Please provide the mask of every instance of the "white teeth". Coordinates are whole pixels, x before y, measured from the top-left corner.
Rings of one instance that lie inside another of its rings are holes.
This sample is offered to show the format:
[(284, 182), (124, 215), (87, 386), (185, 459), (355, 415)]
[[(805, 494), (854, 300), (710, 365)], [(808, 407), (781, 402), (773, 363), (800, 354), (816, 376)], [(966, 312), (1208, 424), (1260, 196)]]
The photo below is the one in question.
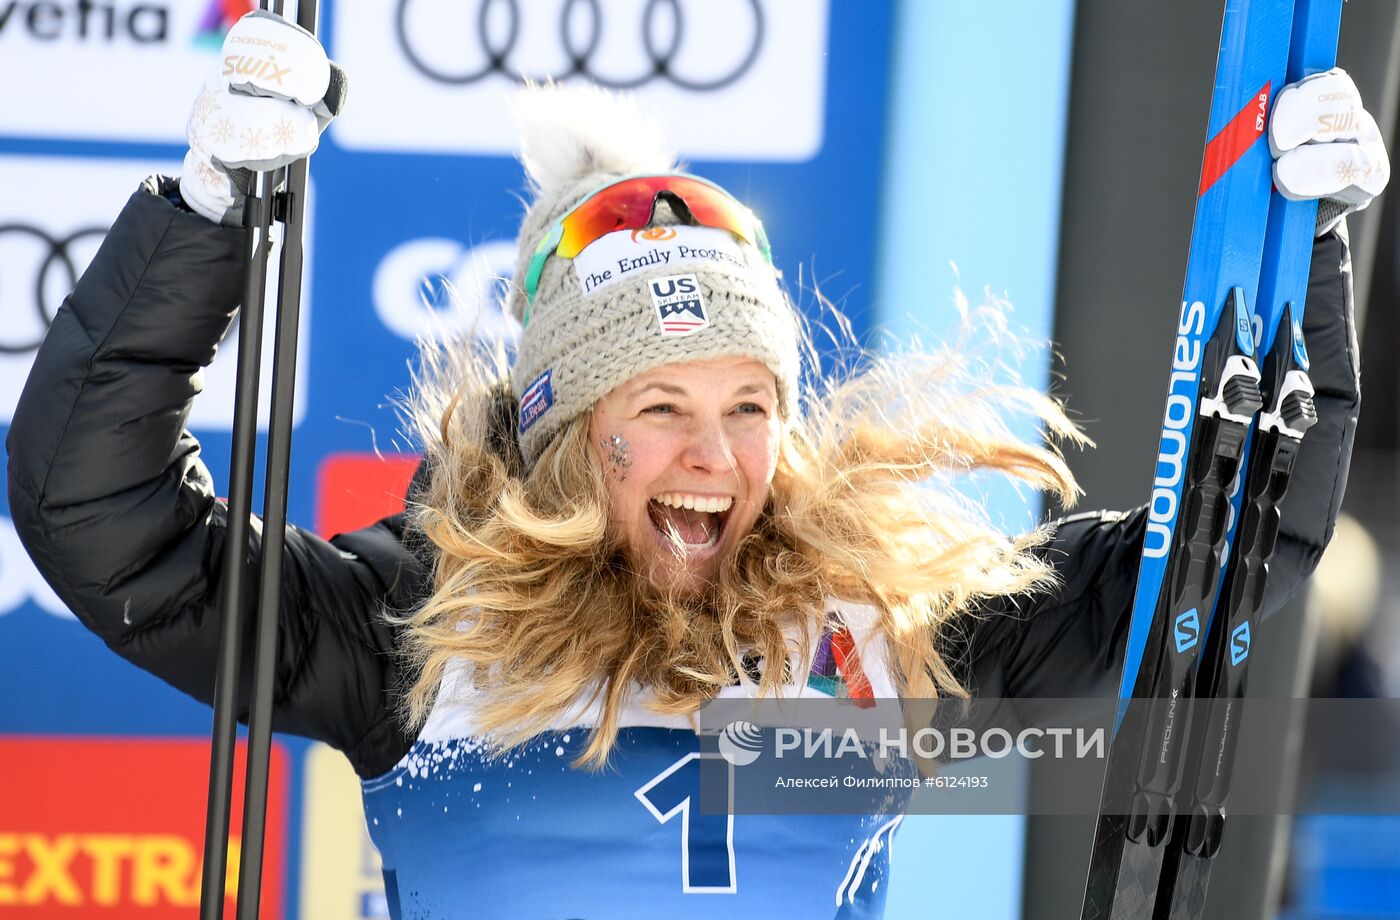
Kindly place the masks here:
[(663, 493), (652, 499), (659, 503), (673, 507), (695, 510), (705, 513), (720, 513), (729, 509), (733, 503), (733, 498), (729, 496), (719, 497), (708, 497), (682, 493)]

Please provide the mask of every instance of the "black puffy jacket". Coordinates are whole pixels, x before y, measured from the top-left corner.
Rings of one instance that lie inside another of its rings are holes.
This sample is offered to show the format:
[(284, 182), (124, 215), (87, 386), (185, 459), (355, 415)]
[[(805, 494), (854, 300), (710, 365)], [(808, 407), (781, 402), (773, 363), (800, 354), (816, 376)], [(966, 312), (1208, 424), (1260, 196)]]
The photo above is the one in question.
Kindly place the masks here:
[[(77, 616), (117, 653), (204, 702), (212, 698), (218, 638), (217, 609), (227, 510), (216, 498), (195, 438), (182, 427), (206, 366), (233, 319), (241, 291), (243, 231), (221, 227), (171, 204), (172, 180), (151, 180), (131, 197), (91, 265), (56, 316), (37, 357), (9, 430), (9, 499), (16, 530), (40, 571)], [(287, 530), (274, 729), (321, 740), (346, 753), (360, 776), (373, 777), (391, 768), (414, 743), (396, 718), (396, 703), (412, 679), (394, 653), (398, 637), (380, 615), (381, 604), (406, 610), (426, 594), (426, 572), (417, 555), (405, 549), (403, 514), (328, 541), (295, 527)], [(1100, 512), (1066, 518), (1047, 548), (1062, 578), (1059, 590), (1019, 600), (976, 620), (954, 649), (966, 679), (980, 696), (1071, 697), (1110, 693), (1121, 667), (1145, 515), (1141, 509), (1127, 514)], [(1317, 564), (1342, 498), (1360, 398), (1345, 242), (1332, 233), (1316, 242), (1305, 323), (1320, 420), (1305, 440), (1290, 491), (1266, 606), (1276, 609)], [(255, 526), (248, 553), (255, 559), (261, 539)]]

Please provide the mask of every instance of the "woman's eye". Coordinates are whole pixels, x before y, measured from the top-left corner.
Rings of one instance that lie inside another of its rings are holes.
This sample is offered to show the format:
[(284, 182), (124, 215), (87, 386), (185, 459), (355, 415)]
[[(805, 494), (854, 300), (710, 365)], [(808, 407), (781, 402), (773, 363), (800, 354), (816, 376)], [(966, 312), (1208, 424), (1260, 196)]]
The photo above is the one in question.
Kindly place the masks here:
[(741, 404), (734, 409), (735, 413), (750, 415), (761, 415), (766, 414), (766, 410), (759, 404), (750, 402)]
[(643, 413), (662, 414), (673, 414), (676, 410), (674, 404), (659, 404), (645, 408)]

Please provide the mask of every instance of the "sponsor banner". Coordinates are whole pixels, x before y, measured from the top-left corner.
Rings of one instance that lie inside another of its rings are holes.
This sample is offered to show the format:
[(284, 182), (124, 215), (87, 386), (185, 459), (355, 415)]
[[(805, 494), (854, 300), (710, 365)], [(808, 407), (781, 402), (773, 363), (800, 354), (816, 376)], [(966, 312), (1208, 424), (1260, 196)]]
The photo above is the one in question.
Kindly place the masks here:
[(13, 612), (31, 602), (47, 613), (60, 618), (74, 619), (72, 614), (54, 592), (35, 567), (19, 539), (12, 521), (8, 516), (0, 515), (0, 617)]
[[(0, 789), (6, 790), (0, 817), (0, 910), (11, 909), (32, 920), (99, 920), (105, 918), (184, 919), (193, 915), (199, 901), (209, 762), (208, 741), (158, 739), (21, 737), (0, 737)], [(279, 744), (272, 745), (261, 913), (266, 920), (282, 918), (287, 806), (287, 756)], [(231, 842), (226, 887), (225, 914), (233, 915), (240, 840)], [(241, 810), (245, 750), (240, 743), (235, 766), (234, 814)]]
[(590, 295), (651, 268), (697, 264), (734, 274), (748, 274), (748, 265), (732, 234), (727, 230), (697, 226), (677, 225), (618, 231), (605, 235), (584, 248), (573, 261), (573, 268), (583, 294)]
[(516, 342), (521, 326), (502, 311), (504, 288), (514, 271), (517, 254), (516, 241), (486, 241), (470, 247), (450, 238), (430, 237), (409, 239), (392, 247), (381, 259), (372, 279), (372, 298), (378, 319), (395, 335), (411, 341), (422, 339), (438, 340), (468, 335), (487, 341)]
[[(0, 340), (0, 425), (9, 423), (40, 342), (59, 307), (97, 251), (105, 232), (144, 177), (153, 173), (178, 174), (180, 162), (170, 161), (0, 155), (0, 187), (10, 190), (0, 202)], [(187, 424), (193, 429), (229, 430), (232, 424), (237, 360), (237, 324), (233, 325), (204, 376), (204, 393), (195, 401)], [(313, 208), (308, 205), (304, 247), (306, 251), (293, 419), (296, 425), (304, 418), (306, 395), (306, 344), (310, 335), (311, 304), (309, 283), (313, 251)], [(271, 381), (275, 322), (275, 285), (269, 285), (264, 327), (261, 379)], [(260, 403), (260, 427), (266, 429), (271, 389), (265, 384)], [(274, 243), (272, 258), (275, 265), (281, 248)], [(314, 201), (313, 191), (308, 189), (308, 201)]]
[[(596, 4), (557, 0), (409, 0), (350, 4), (334, 0), (321, 5), (331, 53), (346, 64), (357, 89), (345, 116), (332, 127), (313, 162), (315, 252), (316, 322), (303, 321), (301, 340), (309, 363), (299, 364), (289, 518), (327, 533), (350, 530), (399, 510), (413, 460), (372, 460), (374, 439), (388, 451), (396, 423), (385, 395), (405, 386), (415, 338), (465, 334), (510, 340), (519, 332), (496, 303), (497, 281), (514, 270), (522, 182), (511, 123), (500, 117), (514, 80), (497, 73), (474, 85), (439, 82), (455, 56), (479, 53), (452, 35), (487, 17), (493, 43), (518, 18), (517, 51), (526, 71), (586, 33)], [(643, 107), (663, 113), (673, 141), (689, 159), (726, 158), (702, 170), (763, 215), (788, 278), (825, 284), (862, 332), (867, 322), (889, 71), (869, 64), (887, 51), (894, 15), (887, 6), (837, 5), (820, 0), (602, 0), (595, 63), (614, 84), (625, 66), (656, 67), (638, 31), (644, 25), (665, 66), (637, 86)], [(216, 54), (200, 45), (204, 18), (237, 6), (234, 0), (0, 0), (0, 84), (31, 94), (0, 105), (0, 148), (44, 157), (0, 156), (0, 220), (33, 224), (60, 241), (87, 227), (96, 231), (61, 245), (0, 234), (0, 344), (20, 344), (23, 354), (0, 351), (0, 432), (3, 436), (39, 336), (72, 282), (54, 248), (66, 249), (76, 277), (139, 179), (152, 170), (178, 171), (186, 114)], [(208, 712), (108, 651), (97, 636), (49, 614), (63, 613), (0, 517), (0, 613), (0, 648), (14, 650), (0, 669), (0, 695), (24, 705), (0, 706), (0, 732), (198, 733)], [(190, 419), (220, 492), (226, 489), (234, 350), (226, 340)], [(373, 862), (357, 841), (332, 884), (347, 890), (350, 915), (376, 916)], [(317, 817), (292, 816), (309, 840), (293, 866), (325, 847), (325, 807), (309, 804)], [(284, 887), (282, 915), (339, 916), (333, 908), (303, 907), (299, 882)], [(742, 30), (757, 9), (764, 18), (761, 48), (747, 65)], [(159, 41), (139, 42), (156, 18), (136, 7), (168, 8), (168, 29)], [(28, 885), (31, 866), (10, 855), (0, 883)], [(697, 88), (694, 77), (739, 64), (742, 72), (723, 85)], [(43, 786), (33, 798), (60, 802), (83, 781), (68, 777), (63, 788)], [(840, 251), (829, 251), (830, 214), (843, 215)], [(12, 911), (62, 910), (57, 916), (104, 916), (81, 907), (31, 907)], [(5, 764), (52, 761), (0, 749)], [(827, 107), (841, 114), (841, 132), (824, 131)], [(345, 801), (341, 816), (362, 824), (360, 805)], [(111, 916), (151, 916), (129, 905), (105, 910)], [(8, 829), (9, 796), (0, 792), (0, 831)], [(561, 40), (558, 17), (567, 11), (573, 35)], [(120, 148), (108, 159), (98, 143), (148, 145)], [(37, 300), (33, 272), (50, 273)], [(407, 42), (395, 37), (401, 7)], [(296, 787), (291, 806), (299, 810), (304, 788)], [(363, 841), (360, 827), (339, 840)], [(218, 28), (202, 40), (218, 45)], [(102, 782), (109, 797), (122, 787)]]
[(333, 19), (333, 51), (361, 86), (373, 85), (376, 92), (360, 97), (329, 130), (343, 147), (382, 150), (430, 150), (509, 155), (518, 146), (507, 98), (523, 77), (537, 81), (584, 79), (609, 88), (634, 90), (644, 107), (661, 115), (670, 142), (694, 157), (797, 161), (813, 158), (823, 144), (827, 57), (828, 7), (824, 0), (614, 0), (585, 4), (564, 0), (469, 0), (370, 0)]
[(183, 143), (185, 125), (194, 92), (215, 62), (228, 25), (257, 4), (251, 0), (0, 0), (0, 85), (8, 88), (4, 105), (0, 107), (0, 135), (174, 143)]
[(339, 452), (328, 455), (321, 463), (316, 478), (316, 532), (326, 538), (370, 525), (381, 519), (404, 511), (406, 495), (409, 483), (420, 462), (419, 455), (381, 455), (365, 452)]
[(302, 836), (300, 917), (317, 920), (388, 920), (389, 913), (384, 891), (381, 862), (367, 832), (358, 778), (343, 755), (327, 746), (318, 743), (309, 748), (305, 759)]

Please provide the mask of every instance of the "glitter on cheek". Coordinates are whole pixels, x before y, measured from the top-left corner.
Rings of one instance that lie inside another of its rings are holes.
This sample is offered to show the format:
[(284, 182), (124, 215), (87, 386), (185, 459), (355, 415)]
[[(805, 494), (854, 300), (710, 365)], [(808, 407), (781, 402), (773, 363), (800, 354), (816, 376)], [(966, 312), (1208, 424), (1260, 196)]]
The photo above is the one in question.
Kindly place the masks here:
[(613, 434), (600, 439), (602, 450), (614, 475), (619, 482), (625, 481), (632, 462), (630, 454), (630, 448), (626, 440), (620, 434)]

